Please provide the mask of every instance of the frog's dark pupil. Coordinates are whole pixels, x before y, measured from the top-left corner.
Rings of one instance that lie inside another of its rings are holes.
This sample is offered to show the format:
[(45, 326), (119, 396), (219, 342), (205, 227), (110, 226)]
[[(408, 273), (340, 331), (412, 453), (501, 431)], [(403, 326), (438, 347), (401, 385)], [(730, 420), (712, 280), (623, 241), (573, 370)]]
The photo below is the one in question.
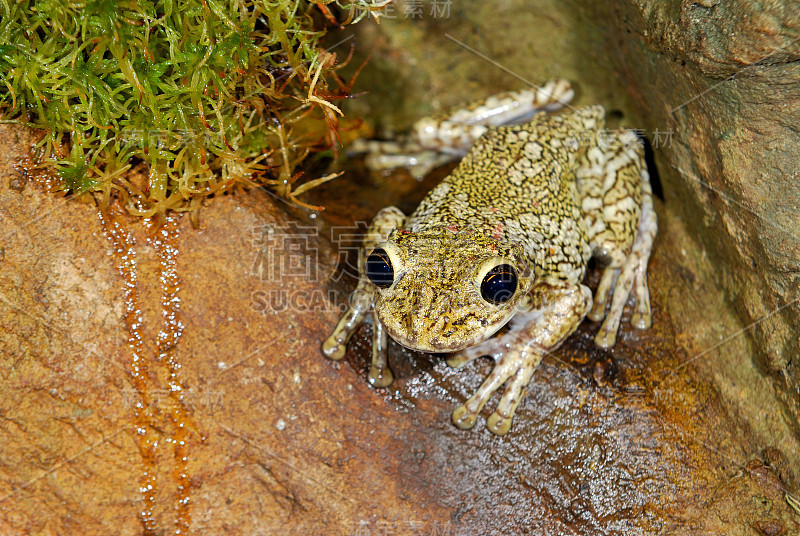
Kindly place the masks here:
[(377, 248), (368, 257), (366, 263), (366, 273), (371, 282), (381, 288), (387, 288), (392, 285), (394, 278), (394, 271), (389, 256), (386, 251), (381, 248)]
[(484, 300), (496, 304), (504, 303), (511, 299), (516, 290), (518, 281), (515, 269), (510, 265), (506, 264), (502, 264), (491, 269), (484, 278), (481, 284), (481, 294)]

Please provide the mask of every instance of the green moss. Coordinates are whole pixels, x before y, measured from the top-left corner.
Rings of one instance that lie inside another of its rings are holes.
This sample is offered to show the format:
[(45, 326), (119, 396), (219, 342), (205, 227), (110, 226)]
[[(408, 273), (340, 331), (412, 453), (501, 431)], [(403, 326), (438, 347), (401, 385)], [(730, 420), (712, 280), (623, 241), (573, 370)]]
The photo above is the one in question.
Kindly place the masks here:
[[(321, 50), (319, 43), (332, 0), (300, 1), (183, 0), (150, 2), (105, 0), (82, 1), (46, 0), (32, 2), (0, 1), (0, 112), (6, 120), (45, 129), (44, 154), (55, 166), (66, 190), (78, 193), (89, 191), (101, 193), (104, 204), (120, 197), (131, 212), (144, 216), (197, 208), (203, 197), (231, 189), (241, 183), (270, 185), (291, 199), (305, 188), (292, 189), (298, 165), (310, 151), (326, 149), (336, 124), (336, 108), (328, 101), (341, 95), (328, 89), (325, 79), (336, 67), (335, 57)], [(335, 0), (342, 17), (354, 22), (383, 3), (361, 0)], [(150, 169), (146, 184), (132, 184), (123, 173), (141, 161)], [(294, 137), (293, 132), (300, 122), (317, 123), (297, 130), (317, 132), (315, 136)], [(55, 150), (67, 146), (68, 156)]]

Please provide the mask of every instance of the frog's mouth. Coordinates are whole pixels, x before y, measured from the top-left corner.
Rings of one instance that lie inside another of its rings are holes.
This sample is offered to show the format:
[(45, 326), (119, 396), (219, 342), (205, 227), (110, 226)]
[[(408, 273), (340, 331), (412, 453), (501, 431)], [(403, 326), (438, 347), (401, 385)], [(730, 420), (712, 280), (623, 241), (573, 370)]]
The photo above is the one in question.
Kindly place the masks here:
[(410, 331), (397, 329), (397, 327), (379, 320), (390, 337), (403, 346), (412, 350), (435, 353), (447, 353), (460, 351), (478, 344), (491, 337), (507, 323), (508, 318), (500, 322), (482, 328), (478, 330), (470, 330), (467, 334), (451, 328), (443, 330), (429, 329), (414, 330)]

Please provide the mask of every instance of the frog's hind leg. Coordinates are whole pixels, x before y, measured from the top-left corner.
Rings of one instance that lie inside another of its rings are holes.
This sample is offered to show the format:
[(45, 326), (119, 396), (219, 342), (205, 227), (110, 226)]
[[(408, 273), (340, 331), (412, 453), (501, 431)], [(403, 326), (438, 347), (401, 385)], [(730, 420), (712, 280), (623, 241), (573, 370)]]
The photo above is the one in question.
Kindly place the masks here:
[(462, 157), (490, 127), (520, 124), (529, 121), (537, 114), (543, 112), (555, 112), (568, 105), (574, 95), (574, 90), (568, 80), (554, 79), (539, 87), (533, 87), (517, 91), (502, 93), (472, 103), (448, 114), (420, 119), (412, 126), (411, 137), (421, 148)]
[(365, 266), (366, 258), (378, 243), (385, 241), (392, 230), (402, 227), (406, 217), (400, 210), (394, 207), (386, 207), (379, 212), (371, 222), (359, 253), (359, 282), (349, 299), (349, 307), (330, 336), (322, 344), (322, 352), (331, 360), (340, 360), (344, 357), (347, 343), (357, 329), (369, 316), (373, 327), (372, 362), (368, 378), (371, 384), (377, 387), (385, 387), (392, 383), (393, 375), (388, 366), (388, 339), (384, 327), (373, 310), (373, 300), (374, 286), (367, 280)]
[(371, 171), (383, 171), (406, 167), (414, 178), (420, 180), (434, 168), (464, 156), (480, 137), (491, 127), (524, 123), (540, 112), (555, 112), (567, 105), (574, 95), (574, 90), (568, 81), (556, 78), (540, 86), (494, 95), (445, 114), (422, 118), (413, 124), (409, 137), (395, 141), (357, 140), (348, 149), (349, 154), (366, 153), (365, 163)]
[(578, 172), (578, 184), (588, 235), (594, 254), (607, 263), (595, 295), (594, 304), (587, 317), (595, 321), (604, 321), (594, 339), (599, 347), (608, 348), (614, 345), (623, 309), (632, 291), (637, 303), (630, 323), (636, 328), (645, 329), (652, 325), (646, 270), (657, 226), (649, 178), (644, 161), (643, 148), (633, 132), (612, 132), (607, 142), (591, 149), (587, 155), (587, 164)]

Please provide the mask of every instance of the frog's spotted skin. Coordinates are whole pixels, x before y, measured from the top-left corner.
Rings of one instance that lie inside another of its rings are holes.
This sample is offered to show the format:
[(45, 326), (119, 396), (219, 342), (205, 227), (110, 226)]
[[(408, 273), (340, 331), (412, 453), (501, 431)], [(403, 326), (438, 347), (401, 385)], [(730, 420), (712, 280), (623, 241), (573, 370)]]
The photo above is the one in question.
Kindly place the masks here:
[[(603, 108), (594, 105), (558, 115), (539, 114), (526, 124), (496, 128), (485, 133), (450, 176), (434, 189), (407, 220), (395, 207), (382, 210), (373, 222), (365, 242), (360, 267), (364, 276), (364, 256), (377, 247), (386, 251), (394, 271), (391, 287), (378, 289), (363, 276), (351, 299), (351, 309), (323, 345), (324, 353), (335, 360), (343, 357), (347, 340), (367, 315), (372, 316), (374, 339), (370, 379), (374, 385), (388, 385), (392, 379), (386, 363), (387, 334), (405, 346), (421, 351), (452, 352), (447, 363), (459, 367), (482, 355), (492, 355), (497, 365), (475, 394), (453, 412), (453, 423), (462, 428), (472, 427), (486, 402), (504, 383), (506, 388), (496, 409), (487, 420), (488, 429), (497, 434), (506, 434), (525, 389), (541, 359), (575, 330), (585, 316), (604, 321), (595, 339), (601, 347), (613, 346), (624, 305), (633, 291), (637, 304), (631, 323), (641, 329), (651, 325), (646, 268), (657, 225), (641, 146), (632, 134), (615, 131), (606, 140)], [(510, 300), (496, 305), (483, 299), (480, 284), (489, 270), (504, 263), (514, 267), (519, 280)], [(594, 254), (607, 264), (593, 302), (590, 290), (581, 284), (588, 260)], [(497, 337), (489, 338), (507, 323), (510, 329)]]

